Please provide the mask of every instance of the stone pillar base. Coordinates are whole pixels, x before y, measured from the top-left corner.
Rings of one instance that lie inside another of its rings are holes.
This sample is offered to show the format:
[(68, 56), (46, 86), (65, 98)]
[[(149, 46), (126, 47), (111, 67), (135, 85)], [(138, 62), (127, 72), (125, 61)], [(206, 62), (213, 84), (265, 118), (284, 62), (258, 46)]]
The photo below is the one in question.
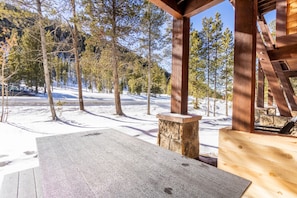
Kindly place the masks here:
[(164, 113), (156, 115), (159, 119), (159, 125), (158, 140), (158, 145), (169, 150), (176, 152), (191, 158), (199, 158), (199, 136), (198, 138), (199, 121), (203, 117), (196, 115), (184, 115), (172, 113)]

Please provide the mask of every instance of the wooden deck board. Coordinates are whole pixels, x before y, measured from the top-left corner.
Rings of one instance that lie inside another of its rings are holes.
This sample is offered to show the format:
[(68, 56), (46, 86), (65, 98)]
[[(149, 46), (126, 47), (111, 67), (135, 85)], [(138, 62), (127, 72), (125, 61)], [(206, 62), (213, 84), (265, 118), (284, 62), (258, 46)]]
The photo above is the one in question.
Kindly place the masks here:
[(19, 172), (19, 182), (18, 197), (21, 198), (34, 198), (36, 197), (35, 180), (34, 176), (33, 169), (29, 169)]
[(18, 190), (18, 186), (19, 176), (18, 172), (17, 172), (5, 176), (3, 179), (0, 195), (1, 198), (8, 198), (17, 197)]
[(126, 197), (163, 197), (167, 195), (175, 197), (240, 197), (249, 185), (249, 181), (223, 171), (193, 159), (186, 158), (178, 154), (126, 135), (111, 129), (105, 130), (39, 138), (37, 140), (43, 187), (44, 197)]
[(40, 180), (39, 178), (40, 176), (38, 172), (40, 170), (37, 168), (31, 168), (33, 169), (29, 169), (18, 172), (12, 173), (4, 176), (4, 178), (2, 184), (0, 195), (1, 198), (41, 198), (42, 196), (42, 192), (40, 184)]
[(35, 180), (35, 184), (36, 196), (37, 198), (41, 198), (43, 197), (42, 190), (41, 181), (40, 168), (34, 168), (33, 171)]

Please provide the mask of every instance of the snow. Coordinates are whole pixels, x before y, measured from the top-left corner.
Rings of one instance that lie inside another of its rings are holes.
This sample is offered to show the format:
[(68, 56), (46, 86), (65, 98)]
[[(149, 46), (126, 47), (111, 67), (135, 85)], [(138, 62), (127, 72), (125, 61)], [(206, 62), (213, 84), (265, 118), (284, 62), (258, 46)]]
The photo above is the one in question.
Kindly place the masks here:
[[(130, 101), (129, 105), (121, 105), (126, 117), (115, 115), (115, 107), (106, 103), (94, 106), (85, 106), (85, 111), (80, 111), (78, 105), (75, 106), (66, 104), (70, 101), (77, 101), (78, 94), (76, 89), (63, 89), (55, 87), (53, 93), (55, 103), (60, 101), (64, 104), (55, 107), (60, 120), (52, 122), (49, 107), (45, 105), (41, 106), (33, 105), (38, 101), (47, 101), (46, 97), (42, 94), (35, 97), (10, 97), (8, 101), (24, 100), (28, 100), (32, 101), (32, 105), (22, 106), (9, 106), (7, 123), (0, 123), (0, 187), (4, 175), (10, 173), (38, 166), (38, 156), (35, 138), (45, 136), (79, 132), (97, 130), (108, 128), (112, 128), (124, 133), (154, 144), (157, 142), (158, 124), (157, 113), (170, 112), (170, 97), (166, 95), (162, 95), (151, 98), (151, 115), (147, 115), (146, 95), (133, 95), (125, 94), (120, 96), (122, 101)], [(199, 123), (200, 154), (216, 157), (218, 144), (218, 129), (231, 125), (231, 117), (224, 116), (225, 110), (225, 106), (224, 101), (217, 101), (218, 110), (217, 117), (205, 117), (205, 102), (201, 103), (201, 110), (194, 110), (191, 104), (192, 99), (189, 99), (189, 108), (188, 112), (193, 114), (202, 115), (202, 119)], [(113, 94), (94, 93), (83, 91), (84, 101), (113, 101)]]

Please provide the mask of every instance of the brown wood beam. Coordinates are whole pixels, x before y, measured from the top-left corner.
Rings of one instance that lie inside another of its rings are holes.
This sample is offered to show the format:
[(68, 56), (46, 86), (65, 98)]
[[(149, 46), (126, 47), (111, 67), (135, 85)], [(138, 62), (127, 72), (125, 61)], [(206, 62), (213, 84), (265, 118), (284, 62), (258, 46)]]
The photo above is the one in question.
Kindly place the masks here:
[(183, 16), (181, 11), (178, 5), (177, 5), (176, 1), (172, 0), (149, 0), (149, 1), (157, 6), (163, 10), (170, 14), (174, 17), (178, 19), (181, 19)]
[(289, 71), (285, 71), (283, 72), (284, 74), (287, 78), (292, 77), (297, 77), (297, 71), (287, 70)]
[(265, 80), (265, 76), (261, 67), (261, 65), (259, 61), (258, 74), (258, 78), (257, 95), (257, 107), (259, 107), (263, 108), (264, 106), (264, 91), (265, 83), (264, 85)]
[(267, 52), (271, 61), (277, 61), (281, 60), (296, 59), (297, 61), (297, 44), (293, 45), (291, 45), (279, 48), (272, 50), (268, 50)]
[(297, 106), (296, 102), (294, 98), (294, 92), (291, 88), (291, 84), (285, 76), (282, 69), (281, 64), (278, 62), (273, 62), (272, 64), (274, 68), (275, 72), (276, 70), (277, 75), (279, 78), (282, 85), (283, 89), (285, 93), (291, 108), (291, 110), (295, 111), (297, 110)]
[(284, 36), (287, 35), (286, 28), (287, 30), (287, 23), (286, 25), (287, 17), (287, 0), (276, 0), (276, 42), (278, 42), (278, 37)]
[(187, 114), (188, 98), (188, 72), (189, 50), (189, 42), (190, 22), (190, 18), (185, 17), (181, 19), (173, 19), (173, 38), (172, 43), (173, 41), (172, 56), (172, 66), (171, 87), (172, 85), (171, 92), (171, 113)]
[(189, 17), (191, 17), (214, 6), (224, 1), (225, 0), (192, 0), (190, 1), (185, 1), (185, 5), (183, 13), (184, 13), (184, 16)]
[(285, 46), (297, 44), (297, 34), (289, 34), (291, 35), (282, 36), (278, 37), (277, 40), (276, 44), (276, 48), (284, 47)]
[(289, 108), (286, 102), (282, 88), (280, 87), (279, 80), (273, 67), (268, 55), (264, 44), (263, 43), (260, 33), (258, 33), (257, 36), (257, 54), (258, 58), (261, 63), (262, 68), (268, 81), (269, 85), (270, 88), (274, 98), (279, 110), (281, 116), (291, 117), (291, 113)]
[(269, 50), (273, 50), (274, 48), (274, 42), (268, 26), (267, 25), (265, 18), (263, 16), (259, 16), (258, 23), (259, 26), (261, 30), (263, 38), (264, 38), (266, 45), (267, 49)]
[(248, 1), (236, 1), (235, 6), (235, 38), (234, 61), (234, 72), (233, 95), (233, 106), (232, 125), (232, 129), (241, 131), (252, 132), (254, 131), (255, 93), (255, 74), (256, 52), (256, 43), (257, 27), (256, 29), (257, 13), (258, 11), (257, 6), (258, 0), (250, 0)]

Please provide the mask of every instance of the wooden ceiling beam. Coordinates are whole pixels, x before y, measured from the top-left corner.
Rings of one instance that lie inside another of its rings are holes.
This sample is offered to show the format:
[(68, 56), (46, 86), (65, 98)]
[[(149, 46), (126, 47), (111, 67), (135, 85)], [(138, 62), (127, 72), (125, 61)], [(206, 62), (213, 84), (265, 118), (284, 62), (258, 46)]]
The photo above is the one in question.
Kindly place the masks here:
[(186, 17), (191, 17), (216, 5), (224, 1), (225, 0), (192, 0), (190, 1), (185, 1), (184, 4), (185, 4), (184, 7), (183, 15)]
[(293, 44), (295, 45), (291, 45), (279, 48), (272, 50), (267, 51), (268, 54), (271, 61), (287, 60), (292, 59), (297, 59), (297, 44)]
[(279, 37), (276, 38), (276, 48), (282, 47), (294, 44), (297, 44), (297, 34), (290, 34), (292, 35), (288, 35)]
[(163, 10), (170, 14), (175, 18), (179, 19), (183, 18), (183, 15), (180, 9), (180, 8), (176, 2), (177, 1), (169, 0), (149, 0), (149, 1), (157, 6)]
[(268, 12), (273, 10), (276, 9), (276, 0), (267, 0), (263, 1), (258, 1), (258, 9), (261, 14), (262, 15), (263, 15)]

